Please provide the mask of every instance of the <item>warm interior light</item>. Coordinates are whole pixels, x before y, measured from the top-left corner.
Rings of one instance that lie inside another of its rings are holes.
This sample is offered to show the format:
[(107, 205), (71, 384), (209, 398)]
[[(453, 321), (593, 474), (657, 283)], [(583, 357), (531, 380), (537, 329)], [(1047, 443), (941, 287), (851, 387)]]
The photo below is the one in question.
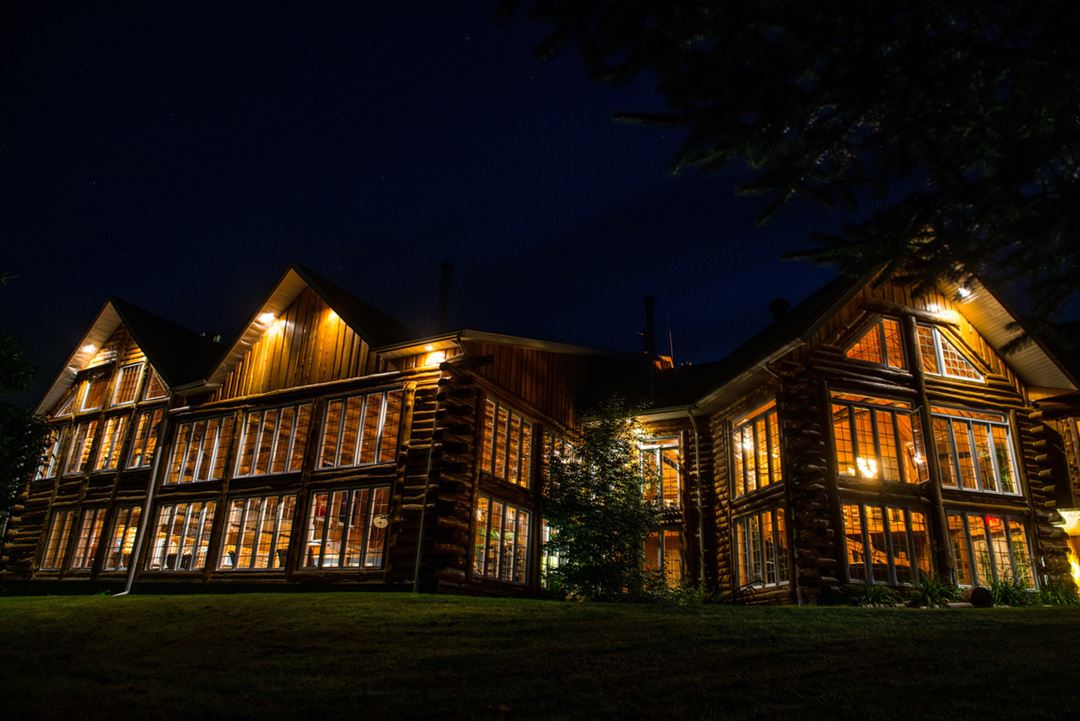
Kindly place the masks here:
[(424, 346), (424, 350), (428, 352), (434, 351), (435, 348), (434, 345), (429, 344)]
[(960, 286), (957, 290), (957, 294), (958, 298), (962, 300), (967, 298), (971, 296), (972, 291), (966, 287)]
[(328, 309), (327, 318), (328, 322), (335, 322), (339, 320), (339, 315), (332, 309)]
[(94, 353), (97, 349), (95, 345), (87, 343), (80, 348), (83, 353)]
[(446, 351), (434, 351), (426, 354), (424, 358), (424, 365), (434, 365), (441, 364), (446, 358)]
[(935, 303), (930, 303), (926, 305), (926, 310), (932, 313), (939, 313), (941, 310), (941, 306)]
[(1068, 554), (1068, 558), (1071, 570), (1071, 575), (1075, 585), (1080, 589), (1080, 560), (1078, 560), (1076, 553), (1069, 549)]
[(876, 459), (871, 458), (857, 457), (856, 462), (857, 466), (861, 474), (864, 478), (877, 478), (877, 463)]
[(276, 319), (276, 315), (271, 312), (263, 312), (258, 316), (258, 320), (260, 323), (267, 324), (273, 323)]

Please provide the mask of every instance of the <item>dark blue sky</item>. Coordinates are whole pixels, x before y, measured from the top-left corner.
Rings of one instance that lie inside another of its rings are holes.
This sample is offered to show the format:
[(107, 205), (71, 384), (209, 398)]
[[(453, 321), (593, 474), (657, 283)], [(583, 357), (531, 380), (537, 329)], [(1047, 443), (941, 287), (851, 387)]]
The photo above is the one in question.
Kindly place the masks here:
[(402, 320), (423, 328), (432, 326), (440, 260), (455, 263), (454, 324), (628, 350), (639, 349), (643, 295), (655, 294), (661, 327), (670, 319), (678, 361), (716, 359), (768, 321), (767, 302), (778, 295), (798, 300), (831, 277), (832, 272), (779, 260), (783, 252), (807, 246), (807, 231), (835, 229), (844, 217), (805, 207), (790, 210), (764, 228), (753, 223), (762, 201), (734, 196), (731, 179), (667, 172), (680, 138), (674, 133), (612, 123), (614, 110), (660, 108), (660, 100), (647, 81), (621, 90), (592, 83), (572, 53), (543, 64), (532, 57), (545, 29), (521, 17), (503, 28), (494, 23), (494, 2), (354, 3), (332, 11), (225, 4), (94, 3), (47, 6), (28, 2), (5, 10), (0, 25), (0, 245), (0, 270), (18, 276), (0, 295), (0, 311), (43, 372), (39, 387), (54, 374), (105, 299), (115, 294), (197, 329), (236, 332), (291, 259), (302, 261)]

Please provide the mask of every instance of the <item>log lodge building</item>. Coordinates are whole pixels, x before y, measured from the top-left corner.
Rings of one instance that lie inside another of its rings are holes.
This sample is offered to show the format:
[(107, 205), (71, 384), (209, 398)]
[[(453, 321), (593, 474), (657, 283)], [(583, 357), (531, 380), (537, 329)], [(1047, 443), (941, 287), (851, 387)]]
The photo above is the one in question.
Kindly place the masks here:
[(646, 541), (645, 564), (673, 584), (685, 582), (763, 602), (820, 603), (838, 599), (851, 584), (910, 585), (920, 572), (935, 573), (966, 587), (1020, 577), (1032, 586), (1068, 582), (1080, 539), (1080, 403), (1076, 367), (1037, 340), (1005, 355), (1015, 318), (985, 286), (951, 287), (916, 297), (911, 289), (874, 275), (838, 279), (789, 311), (776, 306), (774, 322), (722, 361), (678, 368), (651, 351), (651, 323), (646, 323), (646, 353), (626, 354), (467, 329), (422, 337), (314, 272), (294, 264), (279, 280), (238, 338), (222, 345), (118, 299), (106, 303), (37, 407), (53, 427), (45, 460), (14, 506), (0, 560), (0, 582), (24, 590), (335, 587), (537, 595), (547, 566), (542, 498), (545, 457), (574, 432), (575, 409), (614, 392), (645, 400), (639, 460), (659, 481), (646, 492), (664, 507), (664, 521)]

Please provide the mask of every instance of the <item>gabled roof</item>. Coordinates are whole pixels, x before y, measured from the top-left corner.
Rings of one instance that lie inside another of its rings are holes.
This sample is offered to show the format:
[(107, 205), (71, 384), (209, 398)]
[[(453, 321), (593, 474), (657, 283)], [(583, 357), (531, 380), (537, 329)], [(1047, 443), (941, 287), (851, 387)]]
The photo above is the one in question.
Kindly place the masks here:
[(331, 281), (304, 266), (294, 263), (286, 270), (240, 334), (218, 361), (201, 380), (211, 386), (220, 384), (231, 369), (235, 366), (266, 331), (268, 326), (261, 318), (265, 313), (280, 316), (305, 288), (310, 288), (359, 336), (372, 347), (396, 344), (417, 337), (416, 333), (390, 316), (361, 300)]
[[(77, 375), (121, 325), (125, 327), (135, 343), (146, 356), (148, 361), (170, 388), (201, 378), (221, 350), (219, 345), (174, 322), (119, 298), (113, 298), (106, 302), (35, 409), (35, 413), (45, 413), (55, 405), (71, 386)], [(84, 350), (88, 346), (94, 347), (94, 351)]]

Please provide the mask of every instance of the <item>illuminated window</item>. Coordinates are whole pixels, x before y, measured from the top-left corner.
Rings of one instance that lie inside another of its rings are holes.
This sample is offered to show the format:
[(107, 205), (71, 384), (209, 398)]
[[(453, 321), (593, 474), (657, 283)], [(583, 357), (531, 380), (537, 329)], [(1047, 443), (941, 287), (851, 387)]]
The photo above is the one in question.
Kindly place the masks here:
[(987, 586), (996, 581), (1019, 581), (1034, 588), (1035, 578), (1029, 540), (1025, 525), (1020, 519), (997, 515), (984, 515), (976, 513), (949, 513), (947, 517), (951, 545), (957, 572), (957, 583), (964, 586), (977, 585)]
[(93, 471), (114, 470), (120, 467), (120, 456), (128, 421), (128, 416), (114, 416), (106, 419), (96, 458), (93, 467)]
[(925, 513), (904, 508), (861, 504), (845, 504), (842, 508), (848, 573), (850, 582), (865, 582), (895, 585), (910, 584), (918, 580), (918, 573), (930, 574), (932, 566), (931, 551), (927, 521)]
[(954, 378), (984, 382), (983, 376), (952, 342), (946, 338), (938, 328), (919, 324), (917, 331), (922, 367), (925, 372)]
[(86, 411), (97, 410), (103, 407), (109, 382), (109, 375), (99, 375), (83, 382), (81, 401), (79, 408), (80, 411)]
[(319, 468), (352, 467), (396, 462), (397, 457), (397, 444), (401, 420), (403, 393), (400, 389), (395, 391), (371, 393), (333, 400), (328, 403), (324, 423)]
[(941, 469), (943, 486), (967, 490), (1018, 495), (1020, 491), (1010, 428), (1006, 417), (1000, 414), (936, 407), (932, 407), (934, 430), (934, 445)]
[(389, 486), (320, 492), (313, 495), (307, 530), (303, 565), (307, 568), (382, 568), (384, 561), (384, 552), (388, 520)]
[(683, 581), (683, 566), (681, 546), (681, 531), (671, 529), (664, 529), (647, 534), (645, 544), (643, 570), (647, 572), (659, 572), (662, 576), (666, 585), (671, 588), (677, 588)]
[(255, 476), (300, 471), (303, 460), (309, 431), (311, 411), (311, 403), (305, 403), (300, 405), (254, 411), (247, 413), (244, 422), (235, 472), (236, 477)]
[(58, 570), (62, 568), (64, 557), (75, 519), (76, 513), (74, 509), (54, 509), (51, 517), (39, 567), (42, 570)]
[(558, 569), (561, 564), (561, 559), (559, 554), (555, 549), (552, 544), (555, 532), (547, 521), (543, 520), (541, 524), (541, 539), (542, 543), (541, 556), (541, 585), (546, 588), (549, 586), (549, 574)]
[(231, 500), (224, 542), (218, 568), (224, 570), (282, 569), (286, 564), (296, 496), (284, 495), (242, 498)]
[(473, 556), (473, 572), (475, 576), (522, 584), (526, 583), (529, 552), (529, 512), (521, 508), (492, 498), (486, 495), (480, 495), (474, 510), (475, 524)]
[(34, 480), (46, 479), (55, 477), (59, 467), (59, 459), (62, 443), (67, 434), (59, 429), (53, 427), (48, 434), (41, 464), (39, 466)]
[(529, 487), (530, 481), (532, 450), (532, 422), (500, 402), (486, 399), (481, 458), (481, 470), (497, 479), (524, 487)]
[(129, 568), (137, 533), (142, 510), (140, 506), (122, 506), (117, 509), (109, 538), (109, 542), (104, 559), (103, 570), (108, 571), (123, 571)]
[(646, 481), (645, 501), (660, 501), (664, 506), (675, 507), (680, 506), (680, 453), (679, 438), (652, 438), (643, 440), (639, 446), (639, 456), (643, 475)]
[(84, 509), (77, 535), (77, 539), (73, 557), (70, 564), (71, 569), (89, 570), (92, 566), (103, 528), (106, 512), (105, 508)]
[(137, 418), (127, 465), (127, 469), (135, 469), (148, 468), (152, 465), (158, 434), (158, 427), (163, 417), (165, 411), (161, 408), (140, 412)]
[(866, 480), (879, 480), (893, 482), (919, 483), (928, 479), (928, 474), (920, 420), (908, 403), (841, 393), (832, 393), (832, 419), (833, 437), (838, 473), (842, 476)]
[(177, 430), (166, 484), (179, 484), (221, 479), (234, 422), (234, 418), (230, 415), (181, 423)]
[(208, 549), (216, 503), (211, 500), (163, 506), (159, 512), (156, 534), (147, 567), (151, 570), (190, 571), (201, 570), (206, 566)]
[(54, 417), (60, 417), (70, 415), (74, 412), (75, 404), (82, 386), (77, 386), (70, 391), (64, 399), (57, 407), (53, 414)]
[(754, 411), (744, 420), (737, 423), (731, 437), (731, 451), (733, 460), (734, 494), (740, 496), (782, 481), (781, 449), (778, 420), (775, 402), (770, 402)]
[(165, 385), (155, 370), (151, 369), (143, 394), (143, 400), (146, 401), (161, 399), (167, 397), (168, 391)]
[(113, 393), (112, 406), (134, 403), (143, 366), (142, 362), (121, 367), (118, 371)]
[(77, 424), (72, 432), (71, 441), (67, 450), (67, 457), (64, 471), (66, 475), (85, 473), (89, 467), (90, 454), (92, 448), (98, 423), (96, 419)]
[(856, 342), (846, 349), (845, 354), (847, 358), (899, 369), (906, 368), (904, 360), (902, 337), (900, 324), (897, 320), (889, 318), (883, 318), (868, 329)]
[(756, 586), (773, 586), (790, 583), (789, 556), (784, 509), (774, 508), (766, 511), (736, 518), (733, 522), (735, 573), (735, 587)]

